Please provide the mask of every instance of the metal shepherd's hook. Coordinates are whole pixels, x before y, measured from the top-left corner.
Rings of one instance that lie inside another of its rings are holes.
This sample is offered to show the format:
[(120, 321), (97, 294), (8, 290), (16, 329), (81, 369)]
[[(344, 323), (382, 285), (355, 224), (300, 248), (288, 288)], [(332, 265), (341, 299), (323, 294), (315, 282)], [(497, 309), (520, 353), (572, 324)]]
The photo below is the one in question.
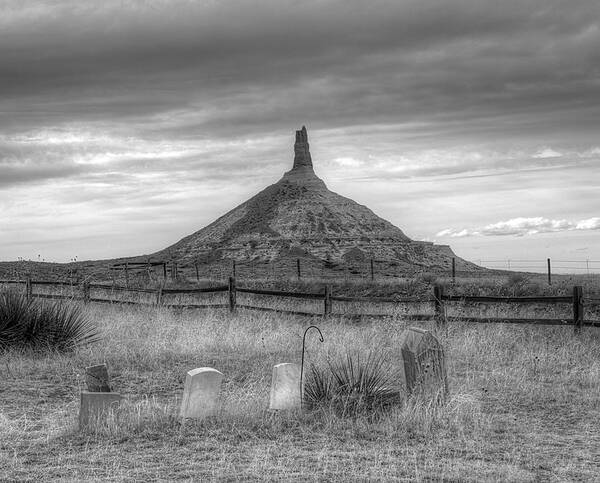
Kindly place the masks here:
[(305, 341), (307, 333), (310, 329), (314, 328), (319, 332), (320, 338), (320, 342), (323, 343), (324, 341), (323, 335), (318, 327), (314, 325), (310, 325), (305, 331), (303, 336), (302, 353), (301, 363), (300, 386), (300, 406), (302, 409), (303, 401), (303, 370), (304, 366), (305, 346)]

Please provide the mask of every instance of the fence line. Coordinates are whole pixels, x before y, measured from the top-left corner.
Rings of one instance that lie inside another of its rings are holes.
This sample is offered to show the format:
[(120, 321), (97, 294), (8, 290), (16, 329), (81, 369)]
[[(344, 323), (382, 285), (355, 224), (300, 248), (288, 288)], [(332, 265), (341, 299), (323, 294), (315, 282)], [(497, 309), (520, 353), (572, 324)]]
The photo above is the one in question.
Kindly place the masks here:
[[(247, 260), (224, 259), (211, 264), (207, 264), (198, 259), (182, 260), (140, 261), (120, 262), (106, 268), (111, 276), (114, 285), (120, 280), (128, 288), (132, 279), (149, 281), (194, 279), (198, 282), (202, 279), (227, 280), (229, 276), (252, 279), (282, 280), (292, 278), (298, 279), (325, 280), (333, 278), (348, 280), (355, 279), (388, 280), (426, 276), (449, 278), (454, 282), (458, 278), (481, 278), (507, 276), (507, 272), (524, 272), (537, 275), (547, 275), (547, 284), (552, 285), (552, 276), (572, 274), (579, 276), (587, 276), (593, 279), (600, 274), (600, 260), (592, 259), (579, 260), (565, 259), (506, 259), (472, 260), (477, 264), (488, 270), (468, 270), (458, 258), (451, 258), (447, 264), (427, 270), (423, 269), (409, 270), (399, 261), (379, 259), (367, 256), (360, 259), (338, 263), (326, 260), (314, 260), (295, 258), (264, 263)], [(88, 266), (80, 268), (75, 266), (70, 268), (69, 280), (81, 278)], [(14, 269), (10, 276), (20, 279), (28, 270)], [(45, 282), (49, 285), (58, 284), (71, 285), (78, 282), (66, 282)], [(498, 273), (488, 272), (495, 269)]]
[[(251, 277), (255, 277), (258, 271), (270, 279), (293, 277), (298, 280), (319, 278), (323, 279), (335, 272), (338, 278), (348, 279), (356, 276), (373, 280), (408, 276), (412, 277), (427, 274), (442, 277), (450, 277), (453, 281), (458, 277), (478, 278), (491, 275), (485, 272), (460, 270), (458, 260), (453, 257), (447, 267), (430, 270), (405, 272), (394, 260), (381, 260), (374, 258), (366, 258), (362, 260), (347, 261), (343, 267), (328, 261), (303, 260), (299, 258), (263, 264), (250, 261), (222, 260), (220, 264), (206, 266), (206, 270), (201, 270), (199, 261), (195, 260), (180, 264), (173, 260), (163, 263), (163, 278), (167, 279), (167, 273), (175, 281), (188, 270), (188, 275), (200, 282), (201, 271), (204, 277), (226, 279), (231, 276), (239, 279), (249, 269)], [(506, 272), (521, 271), (547, 275), (548, 284), (552, 285), (552, 275), (561, 275), (577, 273), (593, 277), (600, 272), (600, 260), (554, 260), (548, 259), (518, 259), (476, 260), (477, 264), (485, 268)], [(127, 285), (129, 281), (128, 272), (124, 271)], [(123, 268), (117, 268), (114, 273), (123, 272)], [(139, 267), (144, 267), (145, 263), (139, 263)], [(162, 265), (156, 262), (156, 266)]]
[[(70, 295), (33, 293), (32, 287), (36, 285), (65, 286), (76, 287), (75, 285), (62, 282), (33, 281), (29, 276), (24, 280), (26, 298), (36, 298), (66, 300), (81, 300), (85, 303), (110, 303), (151, 306), (156, 305), (175, 309), (228, 308), (233, 313), (238, 308), (302, 315), (319, 316), (327, 316), (334, 315), (353, 318), (360, 317), (392, 317), (394, 314), (350, 314), (332, 313), (332, 301), (359, 303), (384, 303), (403, 304), (412, 303), (423, 304), (434, 303), (434, 314), (404, 314), (403, 317), (410, 320), (426, 320), (433, 319), (440, 325), (445, 325), (448, 319), (462, 321), (488, 323), (525, 323), (549, 325), (573, 325), (577, 333), (584, 325), (600, 327), (600, 321), (584, 319), (584, 301), (589, 305), (600, 305), (600, 299), (594, 298), (584, 299), (582, 286), (573, 287), (573, 296), (550, 296), (516, 297), (450, 295), (444, 293), (444, 286), (434, 285), (432, 297), (406, 297), (392, 298), (333, 296), (330, 285), (326, 285), (323, 292), (313, 293), (267, 290), (238, 287), (234, 277), (230, 277), (228, 285), (216, 286), (198, 289), (129, 289), (122, 287), (84, 282), (80, 287), (80, 295)], [(446, 316), (446, 305), (455, 302), (466, 304), (497, 303), (530, 304), (572, 304), (574, 316), (570, 319), (537, 319)], [(284, 298), (297, 298), (323, 301), (323, 311), (319, 313), (255, 306), (237, 303), (237, 292), (242, 293)], [(228, 292), (228, 303), (192, 304), (172, 304), (164, 303), (163, 295), (223, 293)], [(147, 302), (95, 297), (90, 297), (90, 288), (103, 289), (113, 291), (156, 294), (155, 302)], [(23, 282), (12, 280), (0, 280), (0, 284), (22, 284)]]

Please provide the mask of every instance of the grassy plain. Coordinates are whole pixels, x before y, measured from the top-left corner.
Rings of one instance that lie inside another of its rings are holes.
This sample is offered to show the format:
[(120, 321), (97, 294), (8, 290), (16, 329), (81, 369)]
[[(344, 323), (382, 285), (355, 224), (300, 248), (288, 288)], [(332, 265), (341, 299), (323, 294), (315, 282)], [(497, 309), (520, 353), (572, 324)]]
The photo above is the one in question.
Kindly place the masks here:
[[(438, 409), (415, 399), (381, 416), (340, 419), (328, 411), (274, 414), (267, 409), (272, 366), (279, 362), (300, 362), (303, 330), (311, 323), (319, 325), (326, 340), (323, 344), (309, 334), (307, 361), (318, 364), (349, 351), (384, 353), (394, 367), (401, 363), (396, 343), (402, 330), (410, 324), (399, 315), (392, 319), (349, 323), (339, 319), (307, 318), (241, 311), (233, 317), (224, 311), (174, 311), (149, 307), (92, 306), (88, 309), (104, 335), (101, 342), (68, 355), (40, 355), (10, 352), (0, 355), (0, 480), (96, 479), (123, 480), (223, 479), (228, 480), (368, 480), (552, 481), (597, 480), (600, 474), (600, 329), (586, 327), (578, 337), (570, 327), (487, 325), (449, 323), (447, 329), (437, 333), (447, 350), (451, 397), (447, 405)], [(118, 419), (87, 433), (78, 433), (76, 423), (84, 366), (106, 361), (113, 379), (113, 389), (128, 397)], [(222, 413), (202, 423), (179, 422), (177, 413), (186, 371), (201, 366), (212, 366), (224, 373)]]

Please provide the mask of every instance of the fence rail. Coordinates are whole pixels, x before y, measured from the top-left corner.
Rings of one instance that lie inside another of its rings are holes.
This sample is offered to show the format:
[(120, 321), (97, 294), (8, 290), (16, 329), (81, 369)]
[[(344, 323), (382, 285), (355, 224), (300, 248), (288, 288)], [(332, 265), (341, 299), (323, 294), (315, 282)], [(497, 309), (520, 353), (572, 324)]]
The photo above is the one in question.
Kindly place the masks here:
[(430, 298), (402, 297), (398, 298), (390, 297), (358, 297), (336, 296), (332, 296), (331, 300), (335, 301), (350, 302), (377, 303), (430, 303), (434, 300)]
[[(434, 320), (440, 325), (445, 325), (448, 320), (467, 322), (528, 324), (545, 325), (573, 325), (576, 333), (584, 326), (600, 327), (600, 320), (584, 320), (584, 306), (600, 306), (600, 298), (584, 298), (582, 288), (578, 286), (573, 287), (573, 296), (533, 296), (521, 297), (445, 295), (443, 286), (435, 285), (432, 297), (364, 297), (332, 296), (331, 286), (326, 285), (323, 292), (311, 293), (269, 290), (241, 287), (237, 287), (235, 278), (231, 277), (228, 285), (189, 289), (140, 289), (85, 282), (79, 285), (63, 282), (34, 281), (27, 277), (24, 281), (14, 280), (0, 280), (0, 285), (25, 284), (25, 293), (28, 298), (67, 300), (76, 300), (85, 302), (154, 306), (178, 309), (228, 308), (232, 312), (239, 308), (243, 309), (309, 316), (340, 316), (350, 318), (379, 318), (394, 317), (394, 314), (363, 314), (333, 313), (332, 302), (406, 304), (434, 304), (434, 314), (403, 314), (402, 317), (408, 320)], [(541, 304), (572, 304), (572, 316), (559, 319), (548, 319), (456, 316), (446, 316), (446, 308), (449, 303), (479, 304), (484, 303)], [(323, 301), (323, 310), (319, 312), (310, 312), (237, 303), (237, 293)], [(208, 303), (204, 304), (188, 303), (165, 303), (164, 296), (221, 293), (228, 292), (228, 303)], [(123, 300), (90, 296), (90, 289), (100, 289), (123, 292), (155, 294), (155, 301)], [(66, 286), (79, 289), (77, 293), (70, 295), (41, 293), (34, 293), (32, 289), (33, 285), (46, 286)]]
[(490, 302), (503, 303), (568, 303), (573, 301), (572, 297), (564, 296), (533, 296), (513, 297), (491, 296), (473, 296), (451, 295), (444, 295), (444, 300), (449, 301), (480, 303)]
[(225, 285), (224, 286), (220, 286), (204, 288), (190, 289), (164, 289), (161, 291), (165, 294), (182, 294), (205, 293), (211, 293), (224, 292), (229, 290), (229, 286)]
[(299, 298), (308, 299), (323, 299), (324, 295), (323, 293), (307, 293), (295, 292), (283, 291), (265, 290), (257, 289), (241, 288), (237, 287), (237, 292), (244, 293), (273, 296), (286, 297)]
[[(79, 284), (75, 283), (60, 281), (34, 281), (36, 282), (31, 282), (37, 285), (60, 286), (76, 286)], [(27, 280), (24, 282), (27, 283)]]

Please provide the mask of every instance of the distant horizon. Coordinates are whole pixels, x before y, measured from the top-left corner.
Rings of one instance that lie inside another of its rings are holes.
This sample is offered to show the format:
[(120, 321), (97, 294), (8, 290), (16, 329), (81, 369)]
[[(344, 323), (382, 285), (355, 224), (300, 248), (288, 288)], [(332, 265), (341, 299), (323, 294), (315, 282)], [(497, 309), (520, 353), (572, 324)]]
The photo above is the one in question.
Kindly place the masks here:
[(153, 253), (202, 228), (280, 178), (292, 165), (294, 130), (307, 126), (315, 170), (331, 190), (366, 206), (414, 240), (449, 245), (458, 256), (467, 260), (579, 260), (578, 272), (587, 270), (585, 260), (600, 261), (600, 108), (598, 7), (596, 0), (581, 0), (575, 9), (558, 0), (508, 1), (500, 8), (490, 1), (377, 2), (369, 7), (359, 2), (279, 3), (181, 3), (176, 10), (167, 2), (5, 2), (2, 13), (3, 39), (0, 52), (0, 260), (43, 259), (56, 262), (107, 259)]

